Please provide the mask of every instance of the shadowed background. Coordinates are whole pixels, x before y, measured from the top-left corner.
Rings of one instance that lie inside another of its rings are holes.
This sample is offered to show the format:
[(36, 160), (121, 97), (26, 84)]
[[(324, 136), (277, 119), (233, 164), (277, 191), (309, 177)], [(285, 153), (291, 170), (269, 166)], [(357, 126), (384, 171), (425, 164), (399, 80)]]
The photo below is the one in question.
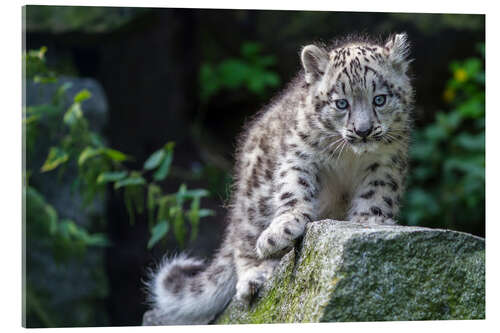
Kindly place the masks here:
[[(387, 38), (390, 33), (406, 31), (412, 44), (412, 70), (417, 93), (411, 171), (400, 220), (402, 224), (454, 229), (484, 237), (485, 210), (484, 203), (484, 15), (471, 15), (286, 11), (27, 6), (24, 13), (25, 50), (46, 50), (31, 54), (34, 62), (43, 58), (42, 69), (29, 65), (27, 69), (26, 112), (26, 169), (28, 180), (26, 223), (26, 326), (31, 327), (138, 325), (147, 306), (142, 280), (147, 277), (147, 267), (151, 267), (165, 254), (187, 249), (196, 256), (210, 257), (222, 238), (225, 222), (224, 204), (228, 199), (236, 138), (246, 120), (267, 103), (300, 70), (299, 49), (312, 41), (325, 42), (354, 31)], [(157, 187), (165, 194), (178, 194), (182, 183), (189, 189), (205, 189), (163, 209), (160, 196), (151, 202), (149, 195)], [(97, 157), (95, 147), (112, 147), (102, 164), (84, 164), (82, 154), (90, 146)], [(70, 105), (79, 105), (88, 124), (80, 128), (66, 114)], [(84, 133), (89, 143), (81, 149), (64, 141), (65, 130), (74, 141), (78, 133)], [(60, 90), (65, 97), (58, 105), (52, 97), (64, 82), (72, 82), (72, 88)], [(109, 177), (122, 177), (97, 182), (104, 169)], [(91, 94), (77, 98), (73, 98), (83, 89)], [(168, 174), (158, 175), (163, 166), (168, 169)], [(49, 116), (48, 106), (54, 106), (53, 116)], [(123, 160), (118, 153), (124, 153), (129, 157)], [(126, 171), (129, 178), (118, 174)]]

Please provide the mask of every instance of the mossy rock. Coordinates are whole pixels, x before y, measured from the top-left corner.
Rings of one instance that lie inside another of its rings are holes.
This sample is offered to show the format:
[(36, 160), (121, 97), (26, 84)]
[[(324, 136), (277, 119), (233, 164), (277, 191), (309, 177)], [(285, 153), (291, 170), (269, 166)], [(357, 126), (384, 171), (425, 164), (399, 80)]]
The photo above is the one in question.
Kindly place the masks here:
[(296, 248), (284, 256), (273, 277), (263, 288), (247, 310), (235, 302), (231, 303), (217, 320), (217, 324), (325, 322), (417, 320), (485, 319), (485, 248), (484, 239), (460, 232), (416, 227), (365, 225), (339, 221), (325, 220), (308, 225), (304, 239)]

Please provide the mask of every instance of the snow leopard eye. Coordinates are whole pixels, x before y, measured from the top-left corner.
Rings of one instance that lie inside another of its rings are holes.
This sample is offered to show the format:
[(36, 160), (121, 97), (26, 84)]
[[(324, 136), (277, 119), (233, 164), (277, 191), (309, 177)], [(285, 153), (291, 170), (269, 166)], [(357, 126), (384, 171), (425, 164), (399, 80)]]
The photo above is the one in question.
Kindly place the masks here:
[(386, 95), (378, 95), (374, 97), (373, 102), (374, 105), (379, 107), (384, 105), (386, 102)]
[(345, 99), (338, 99), (334, 101), (336, 106), (339, 110), (345, 110), (349, 105), (348, 101)]

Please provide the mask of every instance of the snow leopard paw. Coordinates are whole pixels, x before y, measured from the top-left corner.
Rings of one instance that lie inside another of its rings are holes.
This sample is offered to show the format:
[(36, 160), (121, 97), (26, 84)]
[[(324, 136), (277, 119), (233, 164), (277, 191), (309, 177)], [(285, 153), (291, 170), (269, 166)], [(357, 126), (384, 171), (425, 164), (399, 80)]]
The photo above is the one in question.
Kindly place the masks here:
[(304, 231), (305, 221), (296, 217), (296, 216), (290, 213), (285, 213), (275, 218), (269, 226), (261, 234), (257, 240), (256, 247), (257, 256), (262, 259), (277, 253), (281, 250), (293, 247), (295, 239), (302, 235)]
[(235, 297), (237, 302), (239, 302), (243, 307), (248, 306), (253, 297), (267, 280), (271, 277), (275, 267), (279, 261), (275, 260), (266, 260), (258, 266), (245, 271), (238, 277), (238, 281), (236, 285), (236, 293)]
[(374, 216), (356, 216), (356, 217), (352, 219), (352, 221), (368, 225), (397, 225), (396, 221), (391, 218), (389, 218), (382, 216), (378, 216), (372, 215)]

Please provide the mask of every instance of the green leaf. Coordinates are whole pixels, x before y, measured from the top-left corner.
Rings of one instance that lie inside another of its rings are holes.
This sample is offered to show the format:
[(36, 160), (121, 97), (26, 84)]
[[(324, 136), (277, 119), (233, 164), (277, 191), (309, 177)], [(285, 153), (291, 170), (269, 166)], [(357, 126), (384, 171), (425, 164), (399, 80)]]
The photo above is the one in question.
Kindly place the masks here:
[(95, 148), (88, 146), (81, 152), (77, 163), (81, 166), (90, 158), (103, 154), (108, 157), (112, 160), (117, 162), (121, 162), (127, 159), (129, 157), (120, 151), (108, 148)]
[(59, 105), (63, 100), (64, 95), (65, 95), (67, 90), (71, 88), (73, 84), (70, 82), (65, 82), (65, 83), (58, 87), (58, 88), (52, 99), (52, 103), (55, 105)]
[(153, 179), (157, 181), (161, 181), (165, 179), (168, 175), (173, 158), (173, 145), (171, 148), (167, 148), (166, 154), (162, 161), (161, 165), (160, 166), (153, 176)]
[(67, 219), (61, 220), (59, 231), (63, 238), (81, 241), (88, 246), (109, 246), (110, 244), (105, 235), (100, 233), (89, 234), (86, 229), (78, 225), (74, 221)]
[(421, 141), (420, 142), (416, 141), (414, 145), (412, 146), (410, 150), (410, 154), (413, 159), (421, 160), (422, 161), (426, 161), (430, 155), (434, 152), (434, 148), (433, 144), (429, 142)]
[(131, 186), (144, 185), (146, 182), (144, 178), (140, 176), (133, 176), (119, 181), (115, 183), (114, 188), (117, 189), (118, 189), (122, 187), (127, 187)]
[(221, 77), (221, 81), (226, 88), (235, 89), (241, 87), (249, 75), (252, 75), (251, 70), (246, 63), (238, 59), (229, 59), (222, 62), (218, 67), (219, 73)]
[(96, 149), (92, 147), (89, 146), (85, 148), (84, 149), (80, 154), (78, 160), (78, 165), (81, 166), (90, 158), (100, 155), (103, 152), (102, 149)]
[(200, 96), (201, 100), (205, 102), (219, 91), (221, 87), (219, 80), (219, 76), (215, 72), (214, 67), (207, 63), (205, 63), (201, 66), (199, 78), (200, 84)]
[(209, 209), (200, 209), (198, 212), (198, 216), (201, 218), (209, 216), (215, 216), (215, 212), (213, 210)]
[(166, 154), (164, 149), (160, 149), (152, 154), (145, 162), (143, 168), (147, 170), (151, 170), (157, 168), (163, 160)]
[(157, 218), (158, 220), (162, 220), (167, 219), (167, 218), (169, 215), (169, 204), (170, 200), (169, 196), (164, 196), (159, 199), (158, 200), (158, 211)]
[(109, 148), (103, 148), (103, 150), (104, 154), (114, 161), (121, 162), (127, 159), (128, 157), (128, 156), (121, 152), (117, 150)]
[(34, 115), (32, 116), (28, 116), (23, 119), (24, 123), (27, 125), (29, 125), (37, 122), (40, 118), (40, 116), (38, 115)]
[(144, 210), (144, 190), (142, 186), (132, 186), (134, 187), (129, 187), (130, 190), (132, 195), (132, 199), (135, 206), (136, 211), (140, 214), (142, 214)]
[(261, 50), (261, 46), (259, 43), (255, 42), (245, 42), (241, 47), (241, 53), (244, 57), (249, 58), (251, 58), (257, 56)]
[(187, 190), (187, 186), (184, 183), (182, 184), (181, 184), (178, 191), (175, 195), (176, 201), (178, 206), (182, 207), (183, 203), (186, 198), (185, 192), (186, 194)]
[(187, 215), (191, 225), (191, 233), (190, 240), (192, 241), (196, 239), (198, 232), (198, 228), (200, 216), (199, 215), (200, 197), (196, 197), (192, 200), (190, 210)]
[(152, 226), (154, 222), (154, 214), (156, 205), (156, 201), (157, 197), (161, 194), (161, 190), (160, 187), (155, 184), (151, 184), (148, 186), (147, 199), (147, 203), (148, 217), (149, 225)]
[(484, 104), (479, 101), (480, 100), (474, 99), (470, 99), (466, 102), (461, 104), (458, 108), (458, 110), (462, 116), (470, 118), (475, 118), (484, 117)]
[(87, 246), (94, 246), (103, 247), (110, 246), (111, 244), (109, 240), (107, 239), (106, 235), (99, 233), (95, 233), (93, 234), (87, 235), (85, 238), (85, 242)]
[(475, 151), (484, 151), (485, 147), (485, 133), (483, 132), (477, 135), (473, 135), (465, 132), (460, 134), (455, 138), (455, 142), (461, 147), (468, 150)]
[(412, 190), (408, 192), (408, 196), (409, 202), (412, 206), (418, 208), (418, 210), (425, 210), (432, 214), (436, 214), (439, 210), (439, 208), (434, 197), (421, 189), (417, 188)]
[(480, 59), (476, 58), (470, 58), (466, 60), (465, 59), (464, 65), (468, 75), (472, 77), (473, 76), (478, 72), (481, 70), (482, 63)]
[(65, 114), (63, 118), (64, 123), (69, 126), (71, 127), (73, 126), (83, 118), (83, 114), (80, 103), (73, 103), (69, 108)]
[(450, 158), (444, 162), (444, 171), (450, 172), (454, 170), (463, 172), (466, 175), (470, 177), (476, 177), (481, 181), (485, 179), (485, 170), (483, 162), (482, 164), (482, 159), (474, 159), (454, 158)]
[[(128, 187), (126, 187), (124, 191), (124, 201), (127, 211), (129, 217), (129, 221), (130, 225), (134, 225), (135, 223), (135, 213), (132, 200), (132, 196), (130, 191)], [(115, 189), (116, 187), (116, 182), (115, 184)]]
[(41, 299), (44, 297), (42, 296), (40, 297), (37, 292), (35, 292), (33, 287), (31, 287), (31, 283), (27, 281), (26, 286), (26, 292), (25, 296), (28, 301), (26, 303), (26, 312), (29, 313), (31, 312), (35, 314), (37, 318), (41, 321), (43, 327), (56, 327), (57, 325), (55, 321), (51, 317), (50, 311)]
[(49, 227), (49, 232), (52, 236), (53, 235), (57, 232), (58, 226), (58, 216), (56, 211), (52, 206), (47, 204), (44, 208), (46, 213), (48, 217)]
[(149, 240), (147, 245), (148, 249), (150, 249), (160, 240), (166, 235), (169, 229), (169, 224), (167, 220), (162, 220), (155, 225), (151, 231), (151, 236)]
[(425, 130), (426, 137), (430, 140), (434, 142), (437, 141), (445, 140), (447, 136), (447, 132), (446, 131), (443, 127), (435, 125), (428, 126)]
[(454, 60), (450, 62), (449, 67), (450, 72), (452, 72), (452, 73), (459, 69), (461, 66), (459, 62), (455, 60)]
[(166, 143), (163, 148), (164, 149), (168, 152), (169, 151), (173, 151), (173, 150), (175, 147), (175, 143), (174, 141), (170, 141)]
[(256, 65), (262, 68), (268, 67), (273, 65), (276, 63), (276, 59), (274, 56), (268, 55), (270, 56), (262, 56), (256, 59)]
[(104, 147), (104, 143), (102, 138), (96, 133), (92, 132), (91, 132), (89, 134), (91, 144), (96, 147), (100, 148)]
[(460, 124), (462, 120), (462, 116), (459, 112), (455, 112), (445, 113), (440, 112), (436, 115), (436, 119), (439, 124), (443, 127), (450, 132), (451, 132), (457, 129)]
[(40, 83), (44, 84), (51, 83), (57, 83), (57, 77), (55, 77), (53, 73), (46, 73), (48, 74), (47, 76), (37, 75), (34, 76), (33, 81), (36, 83)]
[(83, 89), (75, 95), (74, 100), (75, 103), (80, 103), (90, 98), (92, 95), (89, 90), (85, 89)]
[(416, 180), (420, 181), (423, 181), (432, 176), (433, 172), (433, 169), (427, 166), (420, 166), (413, 168), (412, 175)]
[(58, 147), (51, 147), (48, 154), (46, 161), (44, 163), (41, 168), (41, 172), (45, 172), (50, 171), (56, 168), (60, 165), (68, 161), (69, 155), (65, 151)]
[(210, 192), (204, 189), (194, 189), (192, 190), (186, 190), (182, 192), (183, 197), (186, 198), (194, 198), (205, 197), (209, 195), (210, 193)]
[(126, 171), (116, 171), (112, 172), (101, 172), (97, 178), (97, 183), (99, 184), (103, 184), (109, 182), (115, 182), (121, 180), (127, 176), (128, 172)]
[(65, 239), (71, 239), (72, 236), (78, 235), (78, 229), (76, 225), (72, 220), (64, 219), (60, 221), (59, 228), (59, 232), (61, 236)]
[(174, 207), (177, 208), (175, 211), (176, 212), (174, 220), (174, 233), (175, 237), (179, 244), (181, 248), (184, 248), (185, 239), (186, 235), (186, 229), (184, 223), (183, 213), (181, 207)]
[(47, 46), (41, 46), (40, 49), (36, 50), (37, 49), (28, 51), (28, 56), (30, 57), (37, 58), (43, 61), (45, 60), (45, 55), (48, 50)]

